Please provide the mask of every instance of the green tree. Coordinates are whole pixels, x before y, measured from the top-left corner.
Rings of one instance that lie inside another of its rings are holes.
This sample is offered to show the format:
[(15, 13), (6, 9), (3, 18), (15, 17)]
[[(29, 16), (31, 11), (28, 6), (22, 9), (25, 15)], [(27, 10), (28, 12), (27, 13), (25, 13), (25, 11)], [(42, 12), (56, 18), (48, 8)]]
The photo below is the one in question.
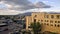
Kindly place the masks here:
[(41, 24), (38, 22), (35, 22), (31, 23), (30, 27), (31, 27), (33, 32), (35, 33), (33, 34), (39, 34), (39, 33), (41, 30)]

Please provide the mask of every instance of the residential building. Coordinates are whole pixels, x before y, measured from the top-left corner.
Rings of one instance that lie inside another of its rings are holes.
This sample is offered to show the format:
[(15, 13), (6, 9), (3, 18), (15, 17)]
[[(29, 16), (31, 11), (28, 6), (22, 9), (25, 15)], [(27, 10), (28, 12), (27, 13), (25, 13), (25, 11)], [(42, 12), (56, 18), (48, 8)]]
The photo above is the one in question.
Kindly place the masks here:
[(8, 26), (6, 23), (0, 23), (0, 34), (8, 34), (9, 33)]

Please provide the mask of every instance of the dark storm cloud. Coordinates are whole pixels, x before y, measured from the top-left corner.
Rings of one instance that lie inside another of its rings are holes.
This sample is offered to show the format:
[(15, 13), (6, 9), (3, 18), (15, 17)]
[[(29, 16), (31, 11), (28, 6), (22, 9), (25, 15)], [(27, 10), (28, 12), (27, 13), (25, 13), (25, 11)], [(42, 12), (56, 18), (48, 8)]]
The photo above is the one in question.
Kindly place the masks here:
[[(0, 0), (1, 1), (2, 1), (6, 4), (12, 5), (12, 8), (8, 8), (8, 9), (15, 10), (25, 10), (37, 8), (50, 8), (52, 6), (47, 5), (42, 2), (39, 2), (34, 4), (30, 2), (27, 0)], [(16, 7), (14, 6), (19, 5), (19, 7)]]

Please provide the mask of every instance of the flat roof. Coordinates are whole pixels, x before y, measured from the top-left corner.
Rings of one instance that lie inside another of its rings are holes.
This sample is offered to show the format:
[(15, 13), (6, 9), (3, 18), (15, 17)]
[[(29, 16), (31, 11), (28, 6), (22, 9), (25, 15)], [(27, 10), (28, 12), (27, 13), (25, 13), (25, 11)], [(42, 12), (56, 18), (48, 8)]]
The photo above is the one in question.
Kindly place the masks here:
[(0, 27), (2, 25), (6, 25), (6, 23), (0, 23)]
[(60, 12), (47, 12), (45, 13), (52, 14), (60, 14)]

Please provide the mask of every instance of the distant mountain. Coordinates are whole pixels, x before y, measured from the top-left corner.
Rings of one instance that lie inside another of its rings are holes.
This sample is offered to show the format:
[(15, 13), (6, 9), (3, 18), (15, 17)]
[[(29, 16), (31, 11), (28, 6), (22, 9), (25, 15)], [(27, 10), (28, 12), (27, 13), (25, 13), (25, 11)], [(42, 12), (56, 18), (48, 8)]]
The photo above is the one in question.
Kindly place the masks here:
[(17, 14), (20, 16), (30, 16), (32, 12), (25, 12), (27, 13)]

